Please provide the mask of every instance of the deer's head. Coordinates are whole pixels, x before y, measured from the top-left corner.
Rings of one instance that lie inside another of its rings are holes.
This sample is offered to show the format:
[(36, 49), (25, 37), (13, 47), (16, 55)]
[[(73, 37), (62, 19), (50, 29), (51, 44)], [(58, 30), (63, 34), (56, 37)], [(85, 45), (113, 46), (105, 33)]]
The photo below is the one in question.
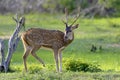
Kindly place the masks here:
[(73, 32), (74, 29), (78, 28), (78, 25), (80, 24), (75, 24), (77, 25), (69, 25), (71, 26), (66, 25), (65, 33), (64, 36), (64, 40), (73, 40), (74, 37)]
[(76, 22), (80, 15), (78, 15), (71, 25), (68, 25), (68, 21), (67, 14), (68, 16), (67, 9), (65, 9), (66, 19), (66, 23), (64, 20), (63, 23), (64, 23), (66, 27), (65, 30), (64, 38), (65, 42), (67, 40), (73, 40), (74, 39), (74, 35), (73, 30), (77, 28), (78, 28), (79, 24), (75, 24), (74, 26), (75, 21)]

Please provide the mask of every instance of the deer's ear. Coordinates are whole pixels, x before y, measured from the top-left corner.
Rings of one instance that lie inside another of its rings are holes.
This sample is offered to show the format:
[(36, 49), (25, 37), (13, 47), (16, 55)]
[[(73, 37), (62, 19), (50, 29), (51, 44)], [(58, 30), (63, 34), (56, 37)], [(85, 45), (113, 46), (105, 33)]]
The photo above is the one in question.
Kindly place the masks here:
[(72, 30), (76, 29), (77, 27), (78, 29), (79, 24), (75, 24), (77, 25), (72, 26)]

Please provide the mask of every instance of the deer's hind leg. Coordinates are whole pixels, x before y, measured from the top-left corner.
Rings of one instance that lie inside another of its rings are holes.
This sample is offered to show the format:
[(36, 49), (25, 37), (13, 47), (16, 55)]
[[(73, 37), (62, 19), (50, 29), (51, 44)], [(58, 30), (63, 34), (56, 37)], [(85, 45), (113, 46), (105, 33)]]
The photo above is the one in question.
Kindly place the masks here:
[(31, 51), (32, 56), (36, 58), (39, 62), (43, 64), (44, 68), (45, 66), (45, 65), (42, 59), (37, 56), (36, 53), (36, 51), (41, 47), (33, 47), (33, 49)]

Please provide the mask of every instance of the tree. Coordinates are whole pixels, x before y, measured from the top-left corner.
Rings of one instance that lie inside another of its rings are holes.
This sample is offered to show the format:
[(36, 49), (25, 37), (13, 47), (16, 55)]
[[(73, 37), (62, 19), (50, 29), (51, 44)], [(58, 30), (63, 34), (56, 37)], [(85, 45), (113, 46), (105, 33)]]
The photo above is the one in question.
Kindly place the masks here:
[(12, 56), (12, 55), (15, 51), (17, 47), (18, 43), (20, 39), (20, 35), (19, 37), (18, 35), (22, 27), (24, 26), (25, 22), (25, 18), (23, 17), (22, 16), (19, 20), (18, 17), (17, 15), (15, 19), (13, 16), (13, 21), (14, 19), (17, 25), (16, 26), (15, 32), (14, 30), (13, 36), (12, 34), (8, 42), (8, 50), (6, 59), (5, 60), (4, 51), (4, 44), (3, 40), (0, 40), (0, 50), (2, 57), (2, 61), (0, 67), (0, 71), (4, 71), (7, 72), (9, 68)]

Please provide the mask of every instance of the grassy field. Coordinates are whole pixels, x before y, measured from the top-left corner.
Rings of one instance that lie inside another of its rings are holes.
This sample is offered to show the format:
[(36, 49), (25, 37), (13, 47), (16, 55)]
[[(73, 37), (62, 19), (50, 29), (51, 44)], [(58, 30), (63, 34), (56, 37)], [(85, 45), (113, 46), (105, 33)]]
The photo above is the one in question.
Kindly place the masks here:
[[(41, 65), (41, 64), (30, 55), (29, 56), (27, 60), (28, 64), (29, 72), (27, 73), (26, 74), (23, 70), (23, 62), (22, 57), (24, 50), (21, 41), (20, 42), (16, 51), (13, 55), (12, 61), (10, 66), (13, 71), (14, 69), (14, 72), (6, 73), (8, 74), (2, 73), (0, 73), (0, 79), (3, 80), (10, 80), (14, 79), (19, 80), (45, 80), (119, 80), (120, 78), (120, 22), (120, 18), (112, 18), (108, 19), (104, 18), (94, 19), (85, 19), (81, 18), (75, 23), (79, 23), (79, 27), (75, 32), (75, 39), (63, 52), (63, 56), (64, 60), (71, 57), (75, 59), (80, 59), (85, 62), (89, 63), (93, 63), (101, 66), (98, 66), (104, 71), (96, 73), (84, 72), (70, 72), (65, 70), (65, 68), (64, 67), (63, 73), (55, 73), (55, 68), (53, 56), (52, 51), (45, 50), (41, 49), (37, 52), (37, 55), (43, 59), (47, 65), (44, 69)], [(26, 19), (26, 29), (33, 27), (37, 27), (49, 29), (58, 29), (62, 31), (64, 31), (65, 26), (62, 22), (61, 20), (64, 16), (63, 15), (39, 14), (31, 14), (29, 15), (25, 15)], [(0, 38), (5, 39), (6, 49), (6, 53), (7, 51), (7, 41), (9, 37), (13, 32), (15, 28), (16, 25), (12, 18), (13, 15), (8, 14), (10, 15), (0, 15)], [(92, 45), (95, 45), (97, 48), (96, 52), (91, 52), (90, 50)], [(74, 20), (71, 16), (69, 24)], [(102, 46), (102, 49), (99, 49), (100, 46)], [(24, 31), (23, 29), (21, 33)]]

